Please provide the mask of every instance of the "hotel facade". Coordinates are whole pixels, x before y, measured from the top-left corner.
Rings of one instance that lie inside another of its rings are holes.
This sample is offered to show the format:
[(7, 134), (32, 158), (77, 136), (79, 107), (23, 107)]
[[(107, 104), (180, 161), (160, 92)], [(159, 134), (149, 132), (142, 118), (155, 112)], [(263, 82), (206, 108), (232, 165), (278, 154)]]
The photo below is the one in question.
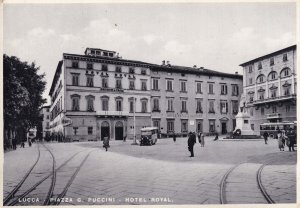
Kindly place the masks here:
[(107, 136), (113, 140), (121, 140), (125, 137), (131, 139), (135, 136), (139, 139), (141, 127), (157, 126), (162, 134), (178, 133), (185, 134), (190, 131), (200, 131), (206, 133), (226, 133), (233, 130), (235, 126), (235, 115), (238, 111), (239, 98), (242, 91), (242, 75), (223, 73), (202, 68), (174, 66), (168, 63), (158, 65), (137, 61), (123, 59), (114, 51), (91, 48), (87, 48), (84, 55), (64, 53), (62, 59), (58, 64), (49, 94), (51, 98), (50, 117), (50, 127), (52, 134), (61, 135), (72, 140), (101, 140)]
[(243, 67), (243, 93), (246, 99), (247, 110), (251, 117), (250, 124), (252, 129), (258, 136), (260, 132), (260, 124), (268, 122), (293, 122), (297, 120), (296, 115), (296, 88), (297, 83), (296, 76), (297, 72), (296, 67), (297, 63), (296, 56), (296, 44), (278, 51), (262, 56), (246, 62), (240, 65)]

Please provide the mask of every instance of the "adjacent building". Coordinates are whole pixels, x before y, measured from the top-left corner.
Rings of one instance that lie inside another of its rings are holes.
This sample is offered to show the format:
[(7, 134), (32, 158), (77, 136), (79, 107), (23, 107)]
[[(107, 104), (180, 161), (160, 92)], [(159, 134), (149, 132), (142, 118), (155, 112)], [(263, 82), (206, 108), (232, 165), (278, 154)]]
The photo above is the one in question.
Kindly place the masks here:
[(238, 112), (239, 100), (242, 89), (242, 75), (222, 73), (204, 68), (176, 66), (163, 62), (162, 66), (151, 66), (151, 113), (152, 125), (158, 127), (164, 135), (172, 132), (185, 134), (189, 132), (203, 132), (206, 134), (225, 134), (235, 129), (235, 116)]
[(140, 136), (140, 128), (148, 126), (158, 126), (162, 134), (177, 133), (186, 133), (190, 131), (200, 131), (206, 133), (226, 133), (233, 130), (235, 126), (235, 115), (238, 111), (238, 103), (242, 88), (242, 75), (222, 73), (204, 68), (173, 66), (169, 63), (158, 65), (137, 61), (123, 59), (114, 51), (92, 48), (86, 48), (84, 55), (64, 53), (62, 59), (58, 64), (49, 94), (51, 98), (50, 117), (50, 127), (53, 135), (63, 135), (74, 140), (99, 140), (107, 136), (114, 140), (121, 140), (125, 137), (131, 138)]
[(246, 105), (251, 118), (251, 128), (259, 135), (260, 124), (268, 122), (292, 122), (296, 121), (296, 86), (297, 82), (296, 77), (296, 67), (297, 63), (296, 56), (296, 45), (294, 45), (274, 52), (254, 59), (239, 65), (243, 67), (243, 92), (246, 98)]
[(50, 134), (50, 106), (43, 106), (40, 111), (40, 114), (42, 117), (43, 118), (41, 128), (42, 126), (41, 132), (42, 130), (42, 138), (45, 139), (46, 135), (49, 134)]

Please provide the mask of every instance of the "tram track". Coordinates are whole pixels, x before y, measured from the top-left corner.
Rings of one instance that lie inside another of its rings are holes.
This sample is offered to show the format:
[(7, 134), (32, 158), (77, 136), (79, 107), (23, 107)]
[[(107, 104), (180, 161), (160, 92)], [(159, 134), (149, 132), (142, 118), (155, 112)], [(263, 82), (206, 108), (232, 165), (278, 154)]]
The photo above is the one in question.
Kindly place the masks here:
[[(234, 172), (238, 172), (238, 167), (239, 167), (246, 164), (247, 166), (247, 163), (240, 163), (230, 168), (225, 174), (222, 179), (220, 183), (220, 203), (223, 204), (227, 204), (228, 202), (228, 200), (226, 194), (227, 181), (230, 175)], [(262, 198), (268, 203), (271, 204), (275, 204), (275, 202), (270, 196), (267, 192), (262, 183), (261, 176), (261, 175), (263, 168), (268, 164), (263, 164), (259, 166), (255, 173), (256, 179), (255, 183), (257, 184), (257, 188), (261, 194)], [(246, 189), (247, 184), (243, 184), (243, 188), (244, 186)]]
[[(51, 150), (44, 145), (43, 145), (49, 153), (51, 155), (53, 163), (52, 166), (51, 173), (47, 175), (40, 180), (35, 183), (34, 185), (27, 189), (22, 194), (17, 197), (14, 197), (18, 192), (22, 186), (24, 182), (32, 172), (32, 171), (25, 175), (19, 184), (23, 181), (23, 183), (17, 187), (9, 194), (10, 198), (7, 197), (7, 199), (4, 204), (4, 205), (11, 206), (15, 205), (19, 203), (19, 199), (24, 198), (27, 196), (41, 184), (45, 181), (50, 177), (51, 177), (51, 183), (46, 197), (44, 201), (44, 205), (50, 204), (49, 203), (51, 196), (52, 198), (54, 187), (55, 187), (56, 177), (56, 172), (62, 168), (68, 163), (77, 155), (86, 150), (80, 151), (75, 153), (57, 168), (55, 168), (56, 164), (55, 158), (54, 155)], [(38, 159), (32, 169), (35, 167), (39, 160)]]

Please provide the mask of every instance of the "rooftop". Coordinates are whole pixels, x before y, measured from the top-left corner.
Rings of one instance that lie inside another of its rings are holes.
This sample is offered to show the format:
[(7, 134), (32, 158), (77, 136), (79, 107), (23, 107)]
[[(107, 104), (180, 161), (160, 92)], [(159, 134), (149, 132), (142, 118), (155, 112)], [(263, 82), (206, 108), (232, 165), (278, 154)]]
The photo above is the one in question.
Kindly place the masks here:
[(257, 62), (257, 61), (265, 59), (276, 55), (284, 52), (287, 51), (296, 49), (296, 45), (293, 45), (286, 48), (282, 49), (281, 49), (277, 51), (264, 55), (254, 59), (241, 64), (239, 65), (243, 67), (245, 66), (254, 63), (252, 62)]

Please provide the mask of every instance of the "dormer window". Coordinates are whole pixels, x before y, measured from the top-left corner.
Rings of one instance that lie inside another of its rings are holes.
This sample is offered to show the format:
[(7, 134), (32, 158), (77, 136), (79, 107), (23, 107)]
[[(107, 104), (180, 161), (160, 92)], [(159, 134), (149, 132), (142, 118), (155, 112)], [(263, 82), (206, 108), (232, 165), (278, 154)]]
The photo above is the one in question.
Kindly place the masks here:
[(103, 52), (103, 56), (108, 56), (108, 52)]
[(87, 69), (93, 69), (93, 64), (91, 63), (87, 63)]
[(95, 54), (95, 50), (91, 50), (91, 54)]
[(142, 75), (146, 75), (146, 70), (145, 69), (141, 69), (141, 73)]
[(117, 72), (121, 73), (122, 71), (121, 66), (116, 66), (116, 72)]
[(113, 53), (109, 53), (109, 57), (113, 57)]

